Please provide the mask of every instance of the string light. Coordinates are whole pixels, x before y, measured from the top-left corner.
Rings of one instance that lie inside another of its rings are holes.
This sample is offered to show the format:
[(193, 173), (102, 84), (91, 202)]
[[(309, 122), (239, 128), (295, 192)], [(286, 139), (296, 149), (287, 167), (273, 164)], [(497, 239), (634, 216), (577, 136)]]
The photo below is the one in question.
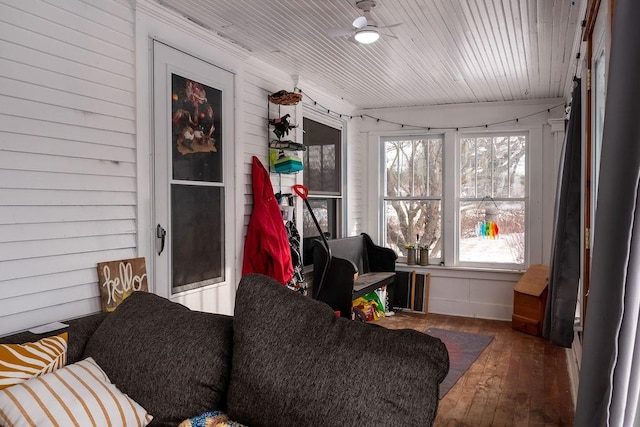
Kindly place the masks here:
[(300, 88), (296, 87), (294, 90), (300, 93), (304, 93), (306, 98), (307, 98), (312, 102), (314, 106), (318, 106), (322, 109), (327, 111), (327, 114), (334, 114), (340, 118), (345, 117), (352, 119), (355, 117), (359, 117), (364, 120), (366, 118), (374, 120), (378, 123), (383, 122), (389, 124), (400, 126), (401, 128), (408, 127), (414, 129), (425, 129), (430, 132), (432, 129), (443, 130), (453, 130), (458, 131), (461, 129), (470, 129), (483, 127), (487, 129), (491, 126), (503, 125), (514, 121), (518, 124), (520, 119), (523, 119), (544, 113), (552, 113), (550, 111), (559, 107), (564, 107), (564, 103), (553, 106), (544, 110), (538, 111), (522, 116), (510, 119), (489, 123), (482, 125), (452, 126), (423, 126), (404, 123), (383, 119), (367, 114), (362, 114), (358, 116), (348, 115), (330, 109), (323, 106), (313, 99)]

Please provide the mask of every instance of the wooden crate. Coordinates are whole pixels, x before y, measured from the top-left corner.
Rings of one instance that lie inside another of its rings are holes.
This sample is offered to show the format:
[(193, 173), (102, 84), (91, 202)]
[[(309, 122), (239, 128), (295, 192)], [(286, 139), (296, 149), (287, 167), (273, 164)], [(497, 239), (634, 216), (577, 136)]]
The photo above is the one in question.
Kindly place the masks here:
[(531, 265), (515, 286), (514, 289), (514, 297), (512, 321), (512, 328), (531, 335), (541, 336), (547, 297), (549, 270), (547, 265)]

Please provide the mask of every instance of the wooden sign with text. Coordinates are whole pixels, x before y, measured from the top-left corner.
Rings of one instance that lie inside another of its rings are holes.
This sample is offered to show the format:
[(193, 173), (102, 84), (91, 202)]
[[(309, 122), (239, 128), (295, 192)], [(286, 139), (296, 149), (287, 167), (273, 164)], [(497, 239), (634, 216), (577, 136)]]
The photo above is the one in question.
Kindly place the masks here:
[(97, 265), (99, 290), (100, 288), (101, 302), (102, 310), (108, 312), (114, 311), (117, 306), (134, 291), (148, 291), (147, 276), (145, 262), (145, 258), (135, 258), (122, 260), (99, 263)]

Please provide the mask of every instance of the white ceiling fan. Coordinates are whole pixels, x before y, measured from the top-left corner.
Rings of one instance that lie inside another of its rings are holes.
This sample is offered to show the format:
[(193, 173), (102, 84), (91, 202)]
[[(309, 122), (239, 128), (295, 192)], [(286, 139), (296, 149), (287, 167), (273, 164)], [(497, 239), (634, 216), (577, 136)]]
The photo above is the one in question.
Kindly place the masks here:
[(357, 0), (356, 7), (362, 11), (362, 15), (354, 20), (351, 27), (347, 28), (336, 28), (328, 30), (328, 35), (332, 37), (351, 36), (357, 43), (368, 44), (376, 42), (382, 33), (385, 37), (397, 38), (390, 34), (380, 32), (381, 29), (387, 29), (402, 25), (399, 23), (383, 26), (378, 26), (377, 22), (371, 17), (371, 10), (376, 7), (376, 0)]

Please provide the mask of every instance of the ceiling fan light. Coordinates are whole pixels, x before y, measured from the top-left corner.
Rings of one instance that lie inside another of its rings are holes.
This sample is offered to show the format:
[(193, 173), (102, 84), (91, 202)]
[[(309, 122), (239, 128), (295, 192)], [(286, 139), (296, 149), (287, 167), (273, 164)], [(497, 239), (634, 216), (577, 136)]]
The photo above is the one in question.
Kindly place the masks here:
[(374, 42), (378, 40), (380, 36), (378, 32), (375, 28), (365, 28), (360, 30), (356, 31), (354, 37), (356, 41), (362, 44), (369, 44)]

